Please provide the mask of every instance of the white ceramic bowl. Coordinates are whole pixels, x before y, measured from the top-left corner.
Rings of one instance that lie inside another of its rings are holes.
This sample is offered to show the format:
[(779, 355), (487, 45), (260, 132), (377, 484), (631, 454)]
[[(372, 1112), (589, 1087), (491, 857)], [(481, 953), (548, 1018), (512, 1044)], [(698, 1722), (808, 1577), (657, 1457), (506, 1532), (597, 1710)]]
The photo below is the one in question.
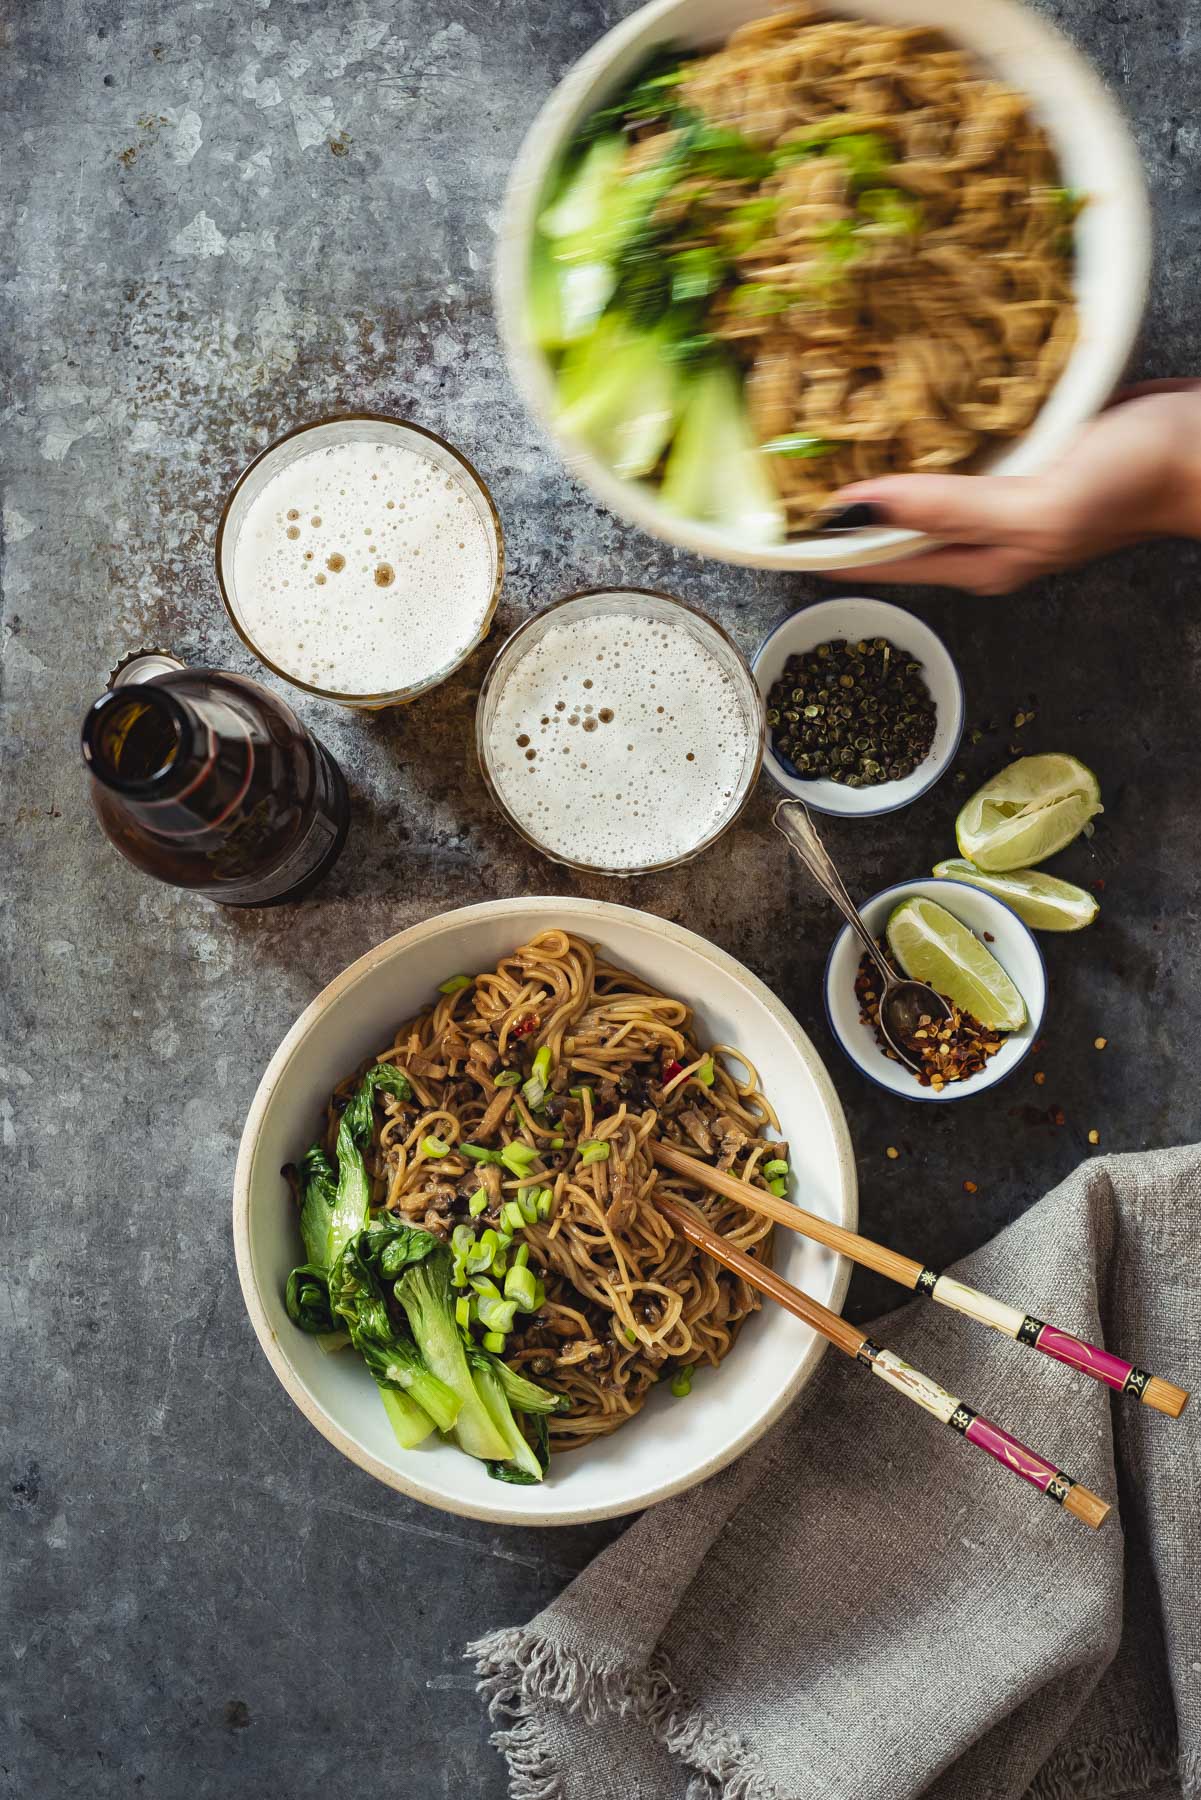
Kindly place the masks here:
[(885, 637), (923, 664), (923, 677), (936, 707), (936, 732), (928, 755), (908, 777), (857, 790), (828, 779), (804, 779), (792, 771), (772, 748), (770, 727), (766, 736), (763, 765), (777, 785), (818, 813), (869, 818), (910, 805), (938, 781), (954, 759), (962, 736), (964, 717), (963, 687), (955, 664), (939, 637), (919, 617), (886, 602), (866, 597), (840, 597), (806, 607), (788, 616), (767, 635), (751, 662), (764, 703), (789, 658), (831, 640)]
[(920, 895), (936, 901), (978, 935), (992, 934), (988, 946), (1016, 985), (1027, 1006), (1027, 1024), (1009, 1036), (1000, 1051), (968, 1082), (950, 1084), (940, 1091), (921, 1086), (910, 1071), (885, 1056), (871, 1029), (860, 1020), (854, 984), (860, 958), (860, 945), (847, 925), (833, 943), (827, 960), (824, 983), (826, 1013), (830, 1027), (851, 1062), (875, 1084), (912, 1101), (945, 1104), (983, 1093), (1005, 1079), (1024, 1060), (1041, 1031), (1048, 996), (1045, 963), (1035, 936), (1012, 909), (984, 891), (956, 881), (930, 877), (900, 883), (881, 891), (859, 909), (871, 933), (881, 938), (889, 915), (903, 900)]
[[(279, 1170), (308, 1145), (332, 1085), (392, 1037), (396, 1024), (428, 1004), (434, 985), (449, 974), (486, 968), (540, 930), (559, 925), (602, 944), (607, 956), (693, 1004), (706, 1039), (738, 1045), (754, 1062), (793, 1150), (796, 1199), (808, 1209), (854, 1228), (857, 1216), (855, 1165), (843, 1114), (830, 1079), (806, 1035), (763, 983), (723, 951), (670, 922), (629, 908), (581, 899), (517, 898), (454, 910), (399, 934), (355, 962), (316, 998), (288, 1033), (262, 1078), (243, 1131), (235, 1178), (234, 1240), (244, 1299), (261, 1347), (291, 1398), (334, 1446), (385, 1484), (442, 1510), (499, 1522), (543, 1526), (601, 1519), (640, 1509), (691, 1486), (737, 1457), (779, 1416), (810, 1378), (825, 1344), (770, 1302), (750, 1320), (720, 1370), (702, 1370), (687, 1401), (658, 1389), (637, 1418), (593, 1447), (554, 1459), (545, 1485), (526, 1488), (493, 1482), (481, 1464), (442, 1444), (400, 1451), (360, 1359), (350, 1354), (328, 1355), (290, 1323), (282, 1301), (286, 1275), (301, 1255), (295, 1212)], [(774, 1267), (835, 1310), (842, 1306), (850, 1265), (793, 1233), (777, 1233)]]
[[(1029, 432), (1008, 446), (988, 465), (993, 472), (1027, 476), (1047, 467), (1082, 423), (1101, 407), (1119, 381), (1133, 347), (1146, 298), (1150, 253), (1150, 212), (1139, 158), (1123, 116), (1087, 63), (1052, 24), (1010, 0), (851, 0), (836, 9), (867, 20), (924, 24), (941, 29), (1027, 97), (1053, 140), (1066, 183), (1090, 198), (1076, 226), (1079, 339), (1068, 365)], [(671, 544), (729, 562), (775, 569), (826, 569), (870, 565), (927, 547), (930, 540), (916, 533), (887, 528), (787, 541), (777, 545), (749, 545), (716, 527), (679, 517), (661, 503), (653, 486), (616, 477), (581, 440), (562, 432), (555, 423), (552, 367), (527, 333), (525, 299), (530, 251), (537, 214), (563, 152), (578, 127), (613, 96), (652, 52), (670, 45), (687, 51), (715, 47), (737, 26), (770, 12), (770, 0), (654, 0), (613, 27), (566, 74), (530, 127), (511, 172), (498, 235), (495, 292), (500, 329), (512, 375), (527, 405), (553, 438), (568, 468), (615, 512)]]

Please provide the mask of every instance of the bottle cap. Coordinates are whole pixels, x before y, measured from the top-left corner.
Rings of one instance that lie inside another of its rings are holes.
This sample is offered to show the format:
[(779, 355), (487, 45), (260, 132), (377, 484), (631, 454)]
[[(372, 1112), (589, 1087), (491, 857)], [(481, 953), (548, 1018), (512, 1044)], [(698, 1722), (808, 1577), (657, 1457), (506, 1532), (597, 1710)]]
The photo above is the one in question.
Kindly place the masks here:
[(156, 676), (185, 669), (187, 665), (172, 653), (158, 647), (144, 647), (129, 653), (121, 659), (110, 673), (106, 686), (109, 691), (123, 686), (145, 682)]

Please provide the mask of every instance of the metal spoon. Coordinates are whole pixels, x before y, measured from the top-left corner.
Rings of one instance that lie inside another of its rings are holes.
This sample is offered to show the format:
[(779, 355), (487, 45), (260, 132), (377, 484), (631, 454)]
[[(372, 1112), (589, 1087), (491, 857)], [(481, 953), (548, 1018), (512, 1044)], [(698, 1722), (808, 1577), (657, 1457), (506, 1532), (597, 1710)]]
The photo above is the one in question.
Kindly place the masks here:
[(903, 1040), (920, 1027), (921, 1018), (950, 1017), (950, 1007), (940, 994), (920, 981), (899, 977), (884, 958), (848, 892), (803, 803), (797, 799), (780, 801), (773, 814), (773, 823), (827, 896), (835, 903), (877, 967), (882, 981), (878, 1015), (879, 1029), (889, 1048), (915, 1074), (921, 1069), (903, 1045)]

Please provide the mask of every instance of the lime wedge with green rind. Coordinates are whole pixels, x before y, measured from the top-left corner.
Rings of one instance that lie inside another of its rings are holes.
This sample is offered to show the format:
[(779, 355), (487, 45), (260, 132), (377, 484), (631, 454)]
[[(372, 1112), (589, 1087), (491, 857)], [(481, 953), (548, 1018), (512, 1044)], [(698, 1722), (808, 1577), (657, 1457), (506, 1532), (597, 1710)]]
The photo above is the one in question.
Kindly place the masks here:
[(1004, 872), (1033, 866), (1071, 843), (1093, 816), (1103, 811), (1097, 777), (1079, 760), (1062, 752), (1019, 758), (986, 783), (965, 803), (956, 820), (956, 839), (961, 855), (983, 870)]
[(1080, 930), (1091, 924), (1099, 912), (1099, 903), (1093, 895), (1076, 885), (1038, 870), (1024, 869), (1002, 872), (985, 872), (963, 858), (950, 858), (937, 864), (932, 872), (936, 877), (963, 882), (976, 887), (1009, 905), (1031, 929), (1044, 931), (1067, 932)]
[(975, 934), (942, 906), (922, 895), (902, 901), (889, 916), (886, 929), (887, 944), (906, 975), (928, 984), (991, 1031), (1014, 1031), (1026, 1023), (1027, 1013), (1022, 996), (1002, 966)]

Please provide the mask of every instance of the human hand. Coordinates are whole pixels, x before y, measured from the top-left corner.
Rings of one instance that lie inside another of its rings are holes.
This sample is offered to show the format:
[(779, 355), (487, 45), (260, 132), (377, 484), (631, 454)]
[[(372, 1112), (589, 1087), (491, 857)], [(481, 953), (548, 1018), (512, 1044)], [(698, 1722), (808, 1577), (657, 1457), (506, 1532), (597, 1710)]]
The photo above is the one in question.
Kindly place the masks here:
[(857, 483), (841, 490), (835, 503), (841, 508), (868, 504), (873, 513), (856, 523), (893, 525), (923, 531), (943, 541), (944, 546), (870, 568), (871, 580), (943, 585), (987, 595), (1004, 594), (1055, 570), (1077, 564), (1146, 538), (1166, 535), (1201, 536), (1201, 382), (1166, 382), (1130, 389), (1084, 429), (1057, 463), (1038, 476), (904, 475)]

